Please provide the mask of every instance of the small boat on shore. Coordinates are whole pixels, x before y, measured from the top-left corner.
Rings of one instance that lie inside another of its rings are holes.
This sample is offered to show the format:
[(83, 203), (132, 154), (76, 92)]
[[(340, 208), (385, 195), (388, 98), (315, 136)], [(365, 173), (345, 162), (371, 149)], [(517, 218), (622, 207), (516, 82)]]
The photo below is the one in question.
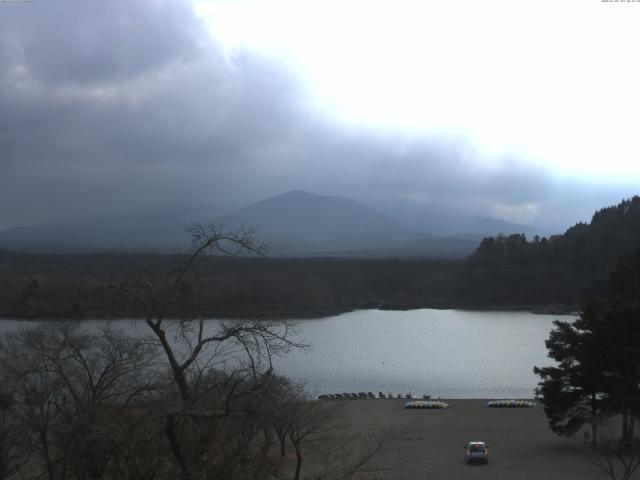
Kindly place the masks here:
[(508, 400), (496, 400), (487, 402), (487, 407), (494, 408), (530, 408), (536, 405), (534, 402), (526, 400), (519, 400), (512, 399)]
[(416, 401), (405, 402), (405, 409), (444, 409), (449, 408), (449, 404), (441, 401), (436, 401), (414, 400)]

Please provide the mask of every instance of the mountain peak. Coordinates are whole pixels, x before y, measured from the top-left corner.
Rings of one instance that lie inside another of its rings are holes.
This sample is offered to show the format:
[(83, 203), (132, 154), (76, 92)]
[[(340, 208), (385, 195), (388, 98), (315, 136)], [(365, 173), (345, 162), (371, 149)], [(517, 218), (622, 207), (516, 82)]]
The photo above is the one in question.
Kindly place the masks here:
[(357, 203), (357, 201), (345, 197), (326, 195), (319, 194), (303, 190), (294, 190), (274, 195), (261, 201), (267, 201), (279, 199), (284, 200), (290, 201), (303, 200), (313, 200), (320, 201), (330, 199), (338, 199), (342, 201), (355, 202)]
[(319, 197), (323, 196), (303, 190), (291, 190), (293, 191), (285, 192), (280, 194), (274, 195), (275, 196), (269, 198), (284, 197), (300, 196), (313, 197)]
[(417, 236), (414, 232), (379, 212), (355, 200), (343, 197), (319, 195), (301, 190), (296, 190), (277, 195), (244, 207), (219, 219), (227, 228), (234, 229), (241, 226), (253, 228), (259, 238), (272, 244), (274, 252), (312, 252), (378, 248), (398, 245)]

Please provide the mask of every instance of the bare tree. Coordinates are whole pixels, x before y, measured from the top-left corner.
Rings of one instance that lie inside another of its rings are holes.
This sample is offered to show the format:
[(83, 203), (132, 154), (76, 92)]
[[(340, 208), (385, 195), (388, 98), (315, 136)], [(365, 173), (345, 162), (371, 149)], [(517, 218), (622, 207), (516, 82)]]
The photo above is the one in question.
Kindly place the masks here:
[(296, 402), (291, 405), (289, 413), (290, 421), (288, 427), (288, 436), (296, 454), (296, 464), (294, 476), (294, 480), (299, 480), (301, 472), (303, 460), (303, 445), (317, 441), (320, 437), (336, 429), (337, 427), (336, 421), (339, 417), (339, 412), (337, 404), (329, 404), (321, 401), (307, 400), (300, 392)]
[(47, 366), (39, 354), (41, 343), (38, 338), (40, 333), (26, 330), (14, 334), (6, 335), (0, 346), (0, 361), (3, 386), (10, 392), (16, 407), (12, 410), (13, 421), (19, 423), (25, 444), (24, 457), (37, 466), (33, 469), (41, 467), (47, 480), (63, 478), (65, 470), (65, 459), (64, 448), (56, 443), (56, 431), (62, 415), (60, 407), (65, 398), (63, 383)]
[(20, 464), (22, 442), (21, 441), (22, 433), (20, 428), (15, 419), (15, 415), (14, 411), (16, 403), (12, 395), (4, 392), (0, 392), (0, 480), (4, 480), (9, 478), (19, 470)]
[(269, 432), (273, 432), (278, 441), (280, 457), (286, 457), (286, 445), (293, 419), (291, 413), (294, 409), (298, 400), (298, 393), (286, 378), (280, 377), (273, 375), (267, 389), (264, 392), (264, 396), (261, 400), (264, 406), (262, 413), (263, 415), (263, 428)]
[(614, 439), (600, 440), (599, 446), (591, 449), (590, 450), (587, 457), (590, 462), (597, 467), (613, 480), (630, 480), (640, 465), (640, 446), (637, 442), (630, 444)]
[[(229, 444), (228, 439), (223, 443), (218, 434), (232, 418), (238, 420), (243, 414), (238, 407), (240, 399), (250, 396), (264, 387), (272, 368), (273, 357), (304, 346), (291, 340), (292, 324), (285, 321), (226, 321), (215, 323), (206, 321), (206, 315), (186, 300), (185, 279), (194, 268), (198, 259), (208, 254), (235, 256), (246, 254), (263, 255), (266, 247), (258, 244), (252, 232), (243, 230), (236, 233), (226, 232), (222, 226), (215, 224), (195, 224), (192, 228), (193, 248), (184, 265), (174, 272), (169, 281), (160, 286), (150, 278), (142, 278), (113, 287), (134, 299), (144, 311), (146, 323), (164, 353), (176, 392), (175, 404), (166, 412), (164, 431), (176, 462), (184, 479), (211, 478), (227, 468), (220, 456)], [(238, 446), (240, 450), (245, 449), (255, 433), (251, 424), (235, 425), (237, 435), (248, 434)], [(173, 321), (167, 319), (169, 315), (178, 312), (181, 320)], [(239, 456), (239, 450), (229, 453), (236, 460)]]
[(296, 453), (296, 463), (293, 478), (299, 480), (301, 476), (303, 463), (303, 454), (307, 447), (311, 447), (308, 456), (312, 460), (308, 475), (315, 480), (347, 480), (359, 473), (388, 471), (388, 467), (374, 466), (372, 461), (378, 457), (389, 454), (395, 441), (406, 432), (390, 428), (373, 435), (350, 434), (346, 425), (341, 422), (343, 404), (306, 399), (302, 390), (294, 388), (288, 398), (282, 416), (283, 426)]
[(377, 473), (390, 470), (391, 468), (372, 465), (374, 459), (392, 453), (395, 442), (406, 433), (395, 429), (387, 429), (374, 435), (364, 436), (360, 434), (348, 435), (344, 434), (333, 437), (317, 450), (316, 456), (320, 467), (313, 477), (314, 480), (349, 480), (359, 473)]
[(602, 427), (603, 432), (597, 446), (591, 446), (587, 453), (587, 458), (589, 462), (595, 466), (613, 480), (627, 480), (631, 479), (640, 466), (640, 443), (638, 439), (630, 438), (625, 438), (619, 439), (611, 425), (609, 424)]
[(12, 402), (11, 421), (19, 425), (25, 445), (22, 459), (35, 473), (41, 468), (48, 479), (69, 478), (102, 477), (113, 460), (128, 449), (129, 439), (117, 436), (118, 429), (132, 420), (131, 414), (136, 404), (147, 400), (148, 395), (157, 390), (153, 368), (153, 349), (142, 340), (129, 337), (107, 326), (97, 333), (83, 332), (79, 324), (55, 323), (40, 326), (5, 335), (0, 348), (0, 360), (3, 384), (10, 389)]

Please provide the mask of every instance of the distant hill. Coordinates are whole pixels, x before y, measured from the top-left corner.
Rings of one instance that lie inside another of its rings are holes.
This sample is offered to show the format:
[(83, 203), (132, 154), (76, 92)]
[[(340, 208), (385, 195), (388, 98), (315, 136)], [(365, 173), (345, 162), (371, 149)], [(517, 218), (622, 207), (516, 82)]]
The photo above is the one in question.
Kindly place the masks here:
[(640, 197), (636, 196), (617, 205), (601, 209), (594, 214), (590, 223), (580, 223), (570, 228), (562, 235), (556, 235), (533, 242), (521, 235), (512, 235), (485, 239), (478, 248), (467, 260), (460, 278), (456, 297), (466, 303), (476, 305), (521, 305), (530, 303), (580, 304), (590, 299), (594, 299), (606, 293), (610, 274), (624, 257), (637, 251), (640, 247)]
[(194, 221), (216, 221), (229, 230), (252, 228), (260, 241), (270, 243), (270, 254), (276, 256), (359, 256), (371, 251), (373, 256), (396, 255), (404, 244), (429, 236), (413, 231), (380, 213), (356, 201), (341, 197), (322, 196), (300, 191), (294, 191), (269, 198), (222, 216), (214, 208), (177, 212), (125, 215), (92, 220), (14, 228), (0, 232), (0, 247), (18, 251), (71, 253), (113, 251), (166, 253), (183, 252), (190, 247), (190, 237), (186, 230)]
[(440, 210), (433, 208), (423, 208), (410, 204), (403, 204), (381, 210), (412, 230), (429, 233), (436, 236), (476, 239), (480, 240), (485, 237), (495, 236), (499, 234), (507, 235), (517, 233), (524, 234), (532, 237), (536, 235), (547, 236), (555, 232), (543, 227), (520, 224), (498, 219), (475, 215), (463, 215)]
[(183, 212), (166, 212), (123, 215), (82, 221), (21, 227), (0, 231), (0, 247), (17, 251), (71, 253), (110, 251), (145, 252), (166, 253), (186, 250), (190, 244), (190, 236), (186, 229), (194, 222), (204, 218), (212, 220), (221, 213), (214, 207), (200, 207)]
[(358, 251), (399, 248), (407, 243), (425, 236), (406, 227), (373, 209), (354, 200), (342, 197), (318, 195), (302, 191), (294, 191), (272, 197), (250, 205), (219, 218), (218, 222), (233, 230), (242, 227), (254, 229), (259, 240), (271, 243), (271, 251), (273, 255), (322, 254), (327, 252)]
[[(29, 252), (83, 253), (94, 252), (134, 252), (167, 253), (185, 252), (190, 247), (190, 237), (186, 230), (195, 221), (205, 222), (216, 221), (229, 230), (252, 227), (259, 241), (270, 244), (270, 255), (288, 257), (405, 258), (409, 257), (462, 258), (474, 251), (484, 237), (497, 232), (511, 232), (528, 233), (527, 227), (497, 220), (477, 217), (450, 217), (444, 214), (431, 213), (424, 217), (421, 228), (414, 229), (360, 202), (344, 197), (318, 195), (302, 191), (292, 191), (257, 202), (221, 216), (221, 211), (213, 207), (193, 208), (187, 211), (124, 215), (91, 220), (16, 228), (0, 231), (0, 248)], [(428, 224), (439, 234), (434, 235), (424, 229)]]

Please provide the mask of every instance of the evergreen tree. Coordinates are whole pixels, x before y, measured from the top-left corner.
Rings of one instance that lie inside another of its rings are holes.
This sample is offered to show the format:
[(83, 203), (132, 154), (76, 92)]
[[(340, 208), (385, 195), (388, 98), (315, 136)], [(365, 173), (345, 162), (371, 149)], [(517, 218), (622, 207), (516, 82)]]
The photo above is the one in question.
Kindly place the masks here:
[(640, 348), (640, 309), (637, 302), (622, 302), (617, 300), (607, 302), (597, 321), (593, 336), (601, 345), (599, 352), (604, 378), (603, 388), (608, 396), (612, 412), (620, 414), (622, 419), (622, 440), (625, 445), (629, 445), (634, 435), (635, 420), (640, 414)]
[(546, 343), (550, 357), (559, 364), (554, 367), (534, 368), (534, 372), (540, 376), (539, 390), (552, 431), (562, 435), (572, 435), (585, 424), (591, 424), (593, 432), (592, 441), (597, 442), (597, 423), (602, 417), (618, 414), (622, 417), (622, 442), (629, 445), (634, 436), (635, 421), (640, 415), (640, 321), (640, 249), (633, 255), (625, 255), (611, 276), (609, 294), (604, 301), (587, 304), (574, 323), (555, 321), (555, 327)]
[(590, 424), (592, 433), (591, 438), (595, 446), (598, 436), (597, 424), (609, 410), (609, 401), (604, 389), (605, 382), (597, 338), (593, 334), (593, 321), (598, 318), (600, 306), (595, 303), (585, 307), (579, 319), (573, 323), (554, 320), (555, 327), (546, 343), (550, 357), (559, 364), (555, 367), (535, 367), (533, 371), (541, 377), (538, 392), (541, 396), (550, 427), (555, 433), (565, 436), (572, 436), (586, 424)]

